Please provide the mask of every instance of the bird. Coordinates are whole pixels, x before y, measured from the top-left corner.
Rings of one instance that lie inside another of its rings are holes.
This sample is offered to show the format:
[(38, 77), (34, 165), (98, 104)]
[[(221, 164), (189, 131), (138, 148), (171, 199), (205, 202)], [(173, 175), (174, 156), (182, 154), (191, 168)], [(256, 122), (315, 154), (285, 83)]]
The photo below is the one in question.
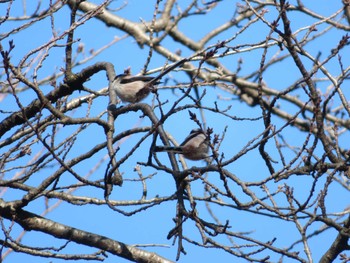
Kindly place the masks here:
[(170, 152), (179, 153), (183, 155), (186, 159), (193, 160), (202, 160), (208, 158), (209, 144), (209, 138), (206, 134), (202, 129), (193, 129), (190, 133), (180, 145), (175, 147), (169, 146), (156, 146), (154, 149), (155, 152)]
[(154, 85), (161, 83), (155, 77), (147, 76), (132, 76), (129, 74), (124, 73), (116, 76), (112, 82), (112, 88), (116, 93), (119, 98), (124, 102), (135, 103), (139, 102), (148, 96)]

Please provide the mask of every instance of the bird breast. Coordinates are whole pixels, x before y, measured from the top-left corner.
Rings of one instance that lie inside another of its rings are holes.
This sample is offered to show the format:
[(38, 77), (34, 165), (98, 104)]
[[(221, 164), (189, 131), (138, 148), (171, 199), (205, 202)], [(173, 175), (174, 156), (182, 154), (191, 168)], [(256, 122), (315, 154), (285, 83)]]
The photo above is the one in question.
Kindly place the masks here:
[(119, 82), (114, 83), (114, 87), (118, 97), (124, 102), (126, 102), (135, 103), (140, 101), (146, 97), (150, 92), (150, 87), (146, 86), (144, 82), (140, 81), (134, 81), (136, 82), (126, 83), (122, 84)]

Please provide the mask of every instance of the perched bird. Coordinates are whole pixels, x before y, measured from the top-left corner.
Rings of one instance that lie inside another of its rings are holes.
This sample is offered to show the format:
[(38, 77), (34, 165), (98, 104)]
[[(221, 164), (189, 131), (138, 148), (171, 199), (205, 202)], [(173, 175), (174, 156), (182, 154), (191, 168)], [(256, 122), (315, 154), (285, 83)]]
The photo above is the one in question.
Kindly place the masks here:
[(164, 151), (169, 152), (180, 153), (186, 158), (190, 160), (200, 160), (204, 159), (208, 157), (209, 145), (209, 139), (205, 132), (201, 129), (193, 129), (190, 133), (180, 145), (176, 147), (164, 146), (156, 146), (154, 150), (154, 151), (159, 152)]
[(159, 84), (159, 81), (153, 77), (145, 76), (133, 76), (124, 73), (116, 76), (112, 83), (112, 88), (116, 93), (119, 98), (124, 102), (135, 103), (139, 102), (143, 99), (148, 96), (153, 86)]

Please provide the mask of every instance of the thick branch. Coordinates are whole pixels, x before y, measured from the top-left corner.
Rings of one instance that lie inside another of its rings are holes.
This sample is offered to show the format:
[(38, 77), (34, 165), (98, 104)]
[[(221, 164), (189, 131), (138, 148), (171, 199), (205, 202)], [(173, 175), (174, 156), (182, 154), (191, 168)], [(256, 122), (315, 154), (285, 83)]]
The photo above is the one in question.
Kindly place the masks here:
[(323, 256), (320, 261), (320, 263), (329, 263), (334, 261), (339, 255), (339, 254), (345, 250), (350, 250), (350, 245), (348, 244), (350, 233), (350, 215), (345, 222), (344, 224), (343, 231), (339, 232), (334, 242), (333, 242), (331, 246)]
[[(51, 91), (44, 97), (49, 101), (54, 104), (57, 100), (65, 96), (70, 95), (75, 91), (83, 89), (82, 88), (83, 83), (87, 81), (91, 76), (100, 71), (105, 69), (109, 63), (105, 62), (101, 62), (87, 68), (77, 74), (73, 75), (74, 77), (70, 78), (69, 82), (61, 84), (59, 88)], [(7, 132), (14, 127), (23, 124), (27, 120), (33, 117), (45, 107), (39, 99), (35, 99), (26, 107), (22, 110), (16, 112), (12, 114), (3, 120), (0, 124), (0, 138)]]
[(21, 209), (14, 210), (2, 200), (0, 200), (0, 213), (3, 217), (14, 221), (22, 226), (26, 231), (34, 230), (42, 232), (56, 237), (57, 238), (68, 240), (91, 247), (95, 247), (131, 261), (138, 262), (166, 263), (170, 261), (154, 253), (148, 252), (126, 244), (111, 239), (103, 236), (84, 231), (61, 224)]

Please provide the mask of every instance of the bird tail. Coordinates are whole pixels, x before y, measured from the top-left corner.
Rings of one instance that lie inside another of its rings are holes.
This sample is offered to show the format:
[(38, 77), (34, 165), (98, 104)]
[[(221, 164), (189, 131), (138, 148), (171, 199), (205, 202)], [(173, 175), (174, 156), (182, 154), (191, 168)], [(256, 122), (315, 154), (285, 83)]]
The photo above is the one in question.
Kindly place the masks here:
[(167, 152), (182, 153), (182, 149), (181, 147), (165, 146), (155, 146), (154, 151), (157, 152)]

